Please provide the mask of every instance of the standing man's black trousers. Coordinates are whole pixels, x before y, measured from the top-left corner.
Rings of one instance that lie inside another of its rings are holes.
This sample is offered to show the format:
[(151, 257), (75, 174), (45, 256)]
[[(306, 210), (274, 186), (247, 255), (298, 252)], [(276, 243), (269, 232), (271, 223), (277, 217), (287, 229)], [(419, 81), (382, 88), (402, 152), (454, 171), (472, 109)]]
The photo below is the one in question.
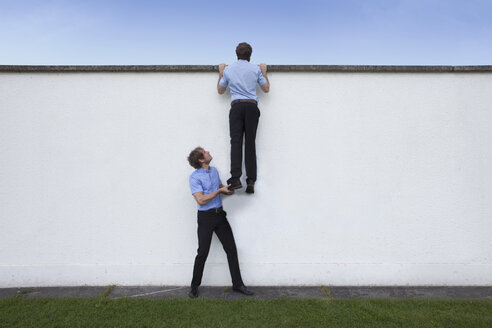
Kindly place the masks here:
[(222, 245), (227, 255), (228, 264), (232, 280), (233, 287), (239, 287), (244, 285), (241, 277), (236, 246), (233, 235), (232, 230), (226, 217), (226, 212), (221, 208), (218, 210), (198, 211), (198, 249), (194, 264), (193, 277), (191, 285), (192, 288), (200, 286), (202, 278), (205, 262), (208, 256), (212, 238), (214, 230)]
[(260, 113), (257, 104), (248, 102), (239, 102), (232, 105), (229, 114), (229, 118), (231, 145), (231, 178), (240, 178), (242, 174), (242, 157), (243, 135), (245, 140), (245, 165), (247, 178), (253, 182), (257, 180), (257, 167), (255, 142), (256, 134)]

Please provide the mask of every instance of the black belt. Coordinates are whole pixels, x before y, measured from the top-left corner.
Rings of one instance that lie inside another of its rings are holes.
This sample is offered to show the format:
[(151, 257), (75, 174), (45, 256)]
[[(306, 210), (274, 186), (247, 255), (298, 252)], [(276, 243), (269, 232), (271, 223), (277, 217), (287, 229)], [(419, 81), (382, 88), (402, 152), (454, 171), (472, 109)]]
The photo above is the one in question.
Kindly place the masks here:
[(199, 212), (206, 213), (214, 213), (216, 214), (224, 212), (223, 209), (223, 207), (218, 207), (220, 208), (215, 208), (207, 210), (198, 210)]
[(254, 100), (248, 99), (238, 99), (236, 100), (235, 100), (231, 102), (231, 106), (237, 103), (241, 102), (245, 102), (257, 104), (258, 103)]

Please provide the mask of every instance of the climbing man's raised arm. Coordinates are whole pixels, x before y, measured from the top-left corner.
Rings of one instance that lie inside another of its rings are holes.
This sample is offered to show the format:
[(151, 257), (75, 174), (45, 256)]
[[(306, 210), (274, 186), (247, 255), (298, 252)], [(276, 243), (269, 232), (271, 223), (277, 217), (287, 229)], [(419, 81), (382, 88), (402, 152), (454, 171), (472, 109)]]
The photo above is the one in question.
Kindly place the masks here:
[(259, 64), (260, 69), (262, 74), (266, 80), (266, 84), (265, 82), (261, 87), (262, 91), (266, 93), (268, 93), (270, 89), (270, 84), (267, 75), (267, 65), (263, 63), (261, 64)]
[(223, 76), (223, 72), (225, 68), (227, 65), (222, 63), (218, 65), (219, 69), (219, 78), (217, 84), (217, 90), (219, 94), (224, 94), (226, 90), (226, 87), (221, 86), (220, 83), (221, 80)]

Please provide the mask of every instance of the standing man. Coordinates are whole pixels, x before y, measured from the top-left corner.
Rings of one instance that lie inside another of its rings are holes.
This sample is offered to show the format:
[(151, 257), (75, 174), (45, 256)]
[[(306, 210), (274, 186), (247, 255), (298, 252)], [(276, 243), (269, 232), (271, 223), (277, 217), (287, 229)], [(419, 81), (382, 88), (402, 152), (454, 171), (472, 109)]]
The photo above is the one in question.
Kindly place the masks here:
[(191, 175), (189, 179), (191, 192), (198, 204), (198, 249), (194, 264), (193, 275), (189, 297), (194, 298), (198, 296), (198, 288), (201, 283), (204, 267), (209, 251), (211, 243), (212, 235), (214, 231), (222, 244), (226, 253), (233, 286), (233, 290), (246, 295), (252, 295), (254, 294), (245, 287), (241, 277), (236, 246), (233, 235), (232, 230), (226, 217), (226, 213), (222, 207), (222, 203), (220, 194), (232, 195), (235, 191), (227, 189), (230, 186), (224, 186), (221, 182), (217, 169), (209, 165), (212, 159), (212, 157), (209, 152), (200, 147), (196, 147), (190, 154), (188, 158), (189, 164), (196, 169)]
[(270, 86), (267, 75), (267, 64), (254, 65), (250, 63), (250, 59), (252, 52), (252, 47), (247, 43), (243, 42), (238, 45), (236, 49), (236, 53), (238, 61), (226, 67), (226, 64), (219, 64), (219, 80), (217, 86), (218, 93), (223, 95), (229, 85), (231, 96), (231, 108), (229, 114), (229, 118), (231, 145), (231, 178), (226, 181), (230, 185), (229, 189), (238, 189), (242, 187), (240, 179), (242, 172), (242, 156), (243, 134), (245, 138), (245, 165), (247, 177), (246, 181), (247, 185), (246, 193), (254, 193), (254, 185), (257, 178), (257, 167), (255, 141), (258, 122), (260, 116), (260, 112), (258, 108), (258, 98), (256, 94), (256, 85), (259, 84), (261, 88), (265, 93), (269, 92)]

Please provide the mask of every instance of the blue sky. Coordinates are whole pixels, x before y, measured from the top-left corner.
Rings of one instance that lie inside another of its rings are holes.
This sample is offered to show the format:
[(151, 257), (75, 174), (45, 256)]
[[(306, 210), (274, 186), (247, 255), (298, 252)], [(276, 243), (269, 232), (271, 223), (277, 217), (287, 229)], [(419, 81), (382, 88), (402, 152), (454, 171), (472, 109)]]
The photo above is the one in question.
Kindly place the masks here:
[(235, 60), (234, 49), (238, 42), (247, 41), (253, 46), (252, 62), (274, 64), (377, 65), (492, 65), (492, 0), (445, 1), (441, 0), (368, 0), (326, 1), (314, 0), (292, 1), (172, 1), (91, 1), (22, 1), (0, 1), (0, 65), (138, 65), (206, 64), (229, 63)]

